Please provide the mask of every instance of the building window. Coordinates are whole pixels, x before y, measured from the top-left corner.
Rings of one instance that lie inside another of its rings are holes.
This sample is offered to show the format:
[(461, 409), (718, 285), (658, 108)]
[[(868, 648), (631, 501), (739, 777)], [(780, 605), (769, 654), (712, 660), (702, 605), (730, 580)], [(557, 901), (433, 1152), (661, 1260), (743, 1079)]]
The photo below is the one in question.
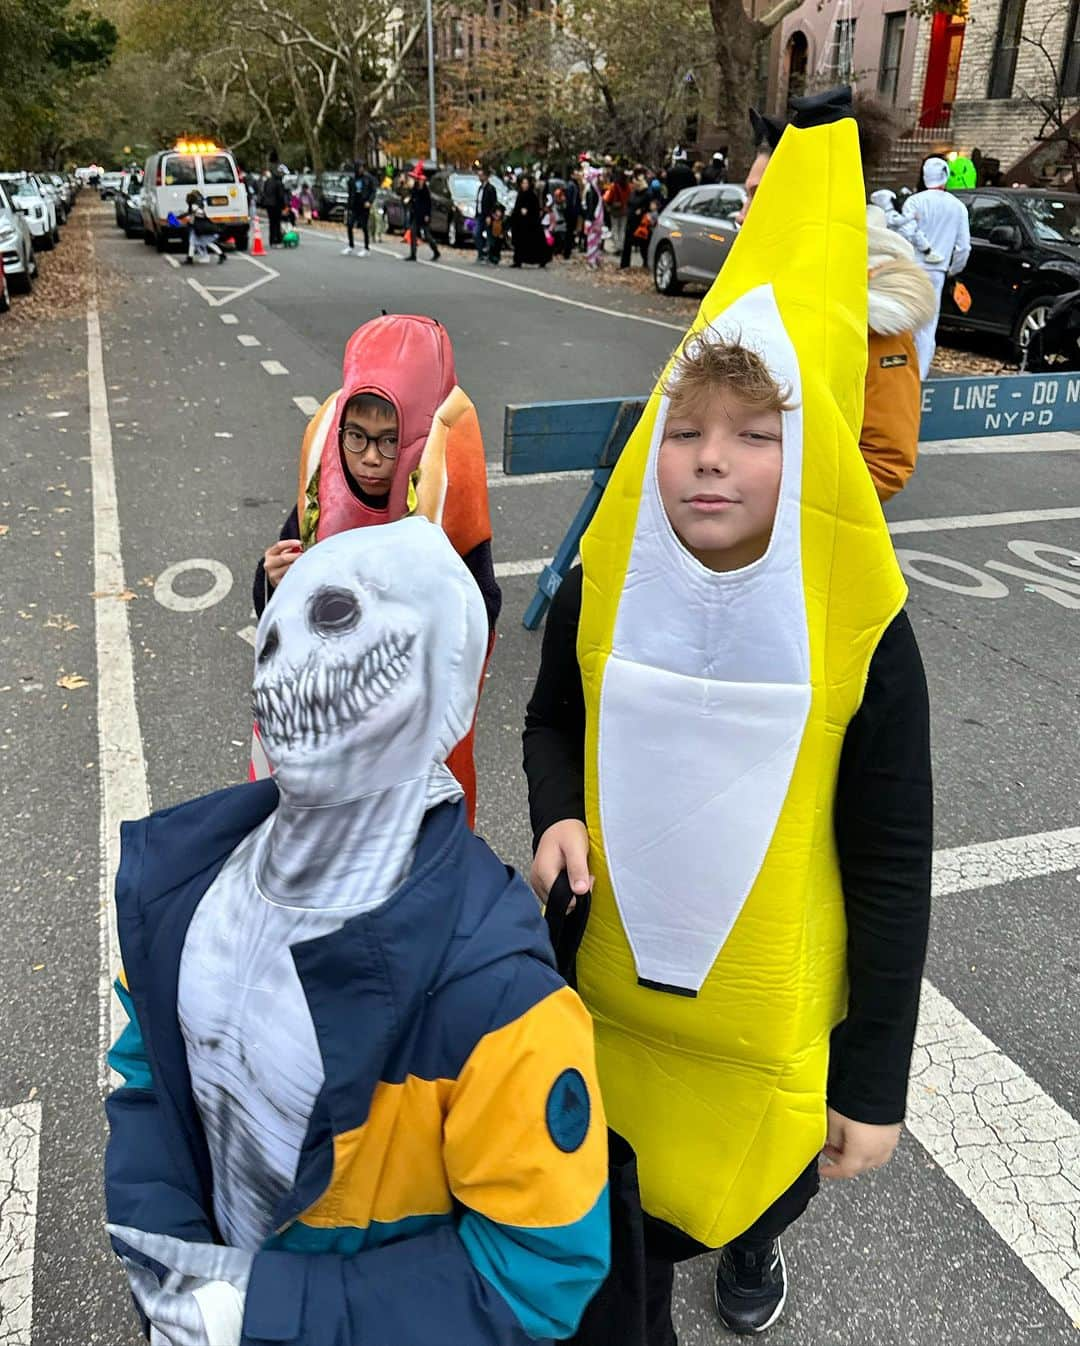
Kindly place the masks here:
[(828, 61), (828, 74), (839, 80), (848, 80), (854, 71), (854, 48), (857, 19), (852, 17), (837, 19), (833, 27), (832, 38)]
[(997, 38), (992, 58), (987, 96), (991, 99), (1006, 99), (1012, 95), (1026, 0), (1002, 0), (999, 18)]
[(903, 50), (906, 24), (906, 11), (885, 14), (885, 21), (877, 87), (877, 92), (881, 98), (891, 104), (895, 104), (897, 100), (900, 68)]
[(1067, 97), (1080, 97), (1080, 25), (1077, 20), (1080, 13), (1080, 0), (1072, 0), (1070, 7), (1064, 47), (1061, 62), (1061, 93)]

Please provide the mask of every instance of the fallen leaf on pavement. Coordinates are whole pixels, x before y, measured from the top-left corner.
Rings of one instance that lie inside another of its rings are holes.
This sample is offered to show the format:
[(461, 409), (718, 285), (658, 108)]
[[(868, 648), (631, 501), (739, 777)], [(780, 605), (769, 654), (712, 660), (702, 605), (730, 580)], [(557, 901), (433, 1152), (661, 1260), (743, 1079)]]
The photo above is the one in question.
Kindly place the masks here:
[(83, 688), (89, 685), (88, 681), (80, 675), (74, 673), (62, 676), (57, 682), (57, 686), (69, 690), (73, 690)]

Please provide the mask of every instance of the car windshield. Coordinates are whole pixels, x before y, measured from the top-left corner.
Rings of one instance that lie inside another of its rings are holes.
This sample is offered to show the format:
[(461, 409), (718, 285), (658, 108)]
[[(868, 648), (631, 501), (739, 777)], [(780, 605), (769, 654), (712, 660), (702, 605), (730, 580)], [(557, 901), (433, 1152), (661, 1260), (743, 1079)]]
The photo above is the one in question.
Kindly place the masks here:
[(1030, 196), (1020, 195), (1015, 201), (1036, 237), (1041, 242), (1080, 245), (1080, 196)]
[(205, 185), (218, 185), (231, 184), (236, 181), (235, 170), (231, 159), (226, 155), (202, 155), (203, 181)]
[(450, 174), (448, 181), (449, 194), (456, 200), (475, 201), (480, 188), (480, 180), (478, 176), (467, 174)]
[(325, 174), (323, 180), (325, 188), (329, 190), (338, 190), (347, 191), (351, 175), (344, 173), (332, 173)]

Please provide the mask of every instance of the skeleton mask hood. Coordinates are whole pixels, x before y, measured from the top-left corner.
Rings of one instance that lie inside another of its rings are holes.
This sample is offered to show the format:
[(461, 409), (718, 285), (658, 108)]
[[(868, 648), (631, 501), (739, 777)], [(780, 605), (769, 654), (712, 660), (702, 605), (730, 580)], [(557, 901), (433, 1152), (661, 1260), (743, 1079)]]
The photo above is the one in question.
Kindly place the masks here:
[(423, 814), (433, 805), (461, 794), (444, 761), (472, 723), (487, 644), (487, 617), (478, 587), (441, 529), (418, 517), (371, 529), (358, 529), (329, 538), (294, 563), (257, 627), (254, 715), (281, 794), (259, 862), (258, 884), (269, 896), (292, 902), (334, 892), (339, 904), (356, 894), (364, 903), (386, 896), (407, 871)]

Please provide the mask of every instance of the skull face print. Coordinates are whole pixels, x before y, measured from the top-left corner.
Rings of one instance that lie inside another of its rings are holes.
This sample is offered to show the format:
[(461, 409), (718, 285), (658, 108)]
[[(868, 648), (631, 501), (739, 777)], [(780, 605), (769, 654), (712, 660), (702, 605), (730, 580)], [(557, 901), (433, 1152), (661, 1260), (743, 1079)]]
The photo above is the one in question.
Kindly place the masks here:
[(321, 542), (292, 567), (263, 616), (257, 634), (252, 708), (281, 792), (295, 803), (317, 806), (386, 790), (426, 774), (434, 762), (442, 762), (472, 721), (486, 644), (486, 617), (477, 585), (439, 528), (415, 517), (374, 529), (349, 531)]

